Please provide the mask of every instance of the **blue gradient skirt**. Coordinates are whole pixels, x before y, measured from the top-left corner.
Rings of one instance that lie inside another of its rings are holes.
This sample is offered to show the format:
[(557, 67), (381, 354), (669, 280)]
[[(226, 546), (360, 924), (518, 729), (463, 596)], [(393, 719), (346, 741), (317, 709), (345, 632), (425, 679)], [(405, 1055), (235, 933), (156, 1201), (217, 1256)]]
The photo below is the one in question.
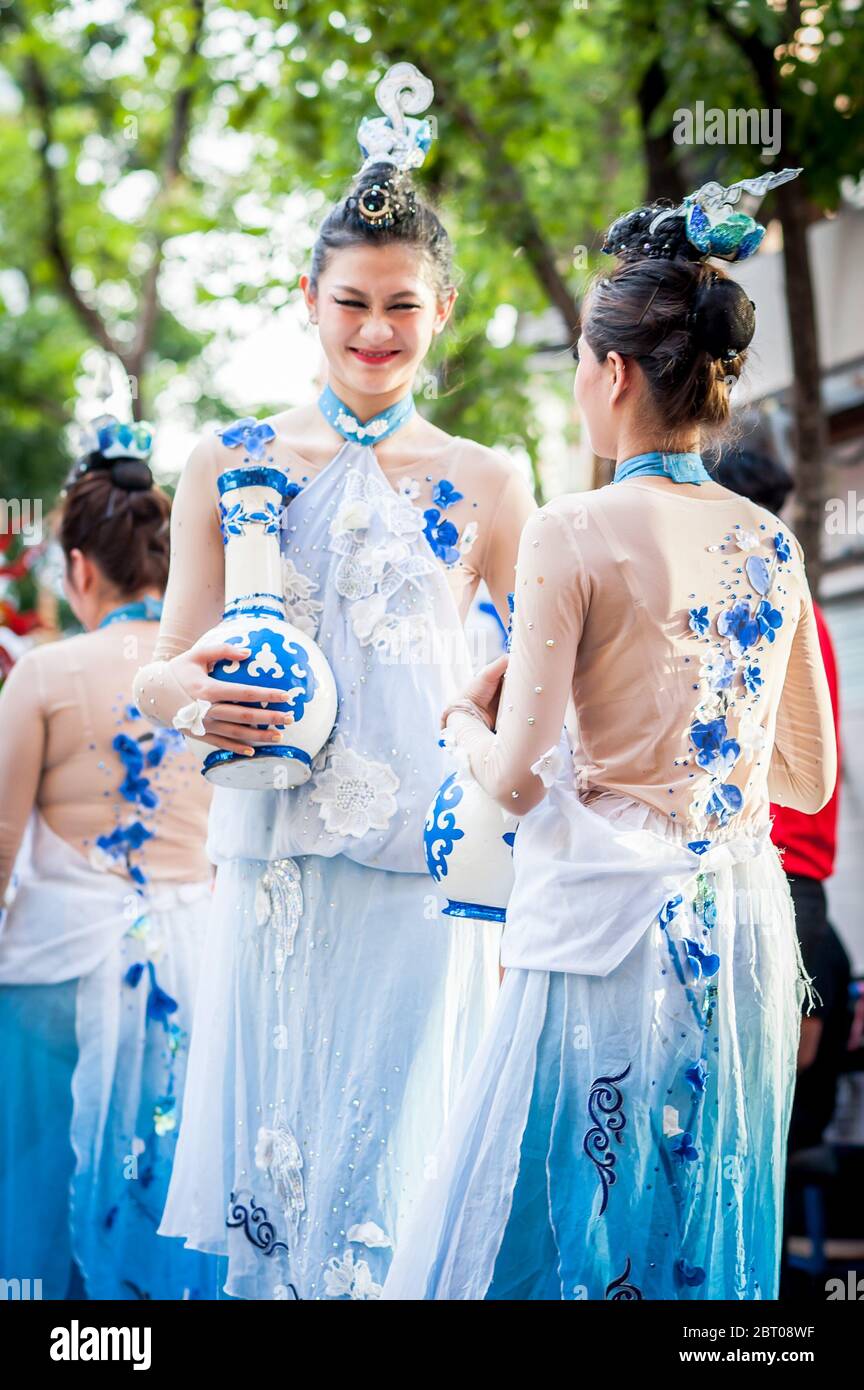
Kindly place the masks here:
[(173, 906), (149, 911), (149, 941), (160, 943), (158, 962), (151, 976), (147, 940), (127, 934), (111, 945), (99, 966), (87, 975), (54, 984), (3, 984), (0, 988), (0, 1052), (3, 1058), (3, 1083), (0, 1089), (0, 1278), (20, 1281), (21, 1297), (50, 1299), (215, 1299), (218, 1293), (216, 1261), (157, 1234), (182, 1118), (186, 1056), (197, 977), (209, 907), (209, 896), (183, 903), (168, 889)]
[(384, 1299), (629, 1300), (773, 1299), (777, 1297), (786, 1145), (805, 985), (786, 880), (773, 848), (749, 860), (698, 876), (684, 896), (668, 901), (619, 966), (605, 976), (508, 969), (489, 1033), (473, 1065), (424, 1194), (394, 1260), (383, 1293)]

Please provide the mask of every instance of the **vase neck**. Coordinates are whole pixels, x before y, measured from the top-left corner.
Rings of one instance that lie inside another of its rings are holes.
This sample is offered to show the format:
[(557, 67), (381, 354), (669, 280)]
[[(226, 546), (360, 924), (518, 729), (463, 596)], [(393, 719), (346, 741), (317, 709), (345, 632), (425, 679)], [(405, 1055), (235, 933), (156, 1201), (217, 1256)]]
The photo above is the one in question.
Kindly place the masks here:
[(225, 550), (225, 619), (242, 612), (258, 612), (285, 618), (285, 609), (283, 595), (280, 538), (284, 500), (288, 490), (288, 478), (279, 469), (254, 467), (228, 470), (219, 477), (221, 531)]

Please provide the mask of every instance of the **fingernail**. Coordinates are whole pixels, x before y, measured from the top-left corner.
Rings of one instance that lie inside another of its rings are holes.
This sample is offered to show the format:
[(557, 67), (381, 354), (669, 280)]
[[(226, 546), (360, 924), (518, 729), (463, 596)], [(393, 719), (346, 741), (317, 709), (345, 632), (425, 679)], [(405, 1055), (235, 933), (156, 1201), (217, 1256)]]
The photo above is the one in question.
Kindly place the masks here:
[(254, 756), (254, 747), (245, 747), (244, 752), (246, 756)]

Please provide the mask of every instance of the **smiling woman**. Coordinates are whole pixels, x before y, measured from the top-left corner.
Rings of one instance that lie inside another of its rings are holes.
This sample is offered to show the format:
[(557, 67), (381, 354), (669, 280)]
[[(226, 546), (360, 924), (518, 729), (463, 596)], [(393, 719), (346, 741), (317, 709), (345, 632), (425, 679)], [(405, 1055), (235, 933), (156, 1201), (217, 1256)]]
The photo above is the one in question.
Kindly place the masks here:
[(378, 163), (362, 170), (348, 194), (326, 218), (314, 248), (310, 272), (300, 280), (312, 322), (317, 323), (329, 368), (331, 385), (344, 399), (353, 394), (374, 394), (379, 408), (406, 395), (433, 338), (444, 329), (456, 299), (451, 240), (435, 212), (415, 196), (406, 172)]
[(161, 1229), (197, 1249), (228, 1254), (227, 1292), (235, 1297), (377, 1298), (441, 1124), (486, 1023), (498, 982), (495, 933), (450, 934), (439, 924), (423, 857), (423, 815), (446, 770), (438, 729), (440, 711), (471, 673), (463, 620), (482, 577), (505, 624), (521, 527), (535, 507), (531, 491), (511, 463), (473, 441), (449, 436), (416, 413), (411, 390), (415, 375), (455, 302), (450, 242), (438, 218), (412, 191), (406, 173), (429, 143), (429, 127), (404, 113), (424, 109), (424, 80), (410, 65), (398, 65), (378, 88), (391, 117), (360, 127), (367, 168), (325, 221), (302, 287), (327, 360), (327, 384), (317, 404), (242, 422), (198, 444), (182, 476), (175, 501), (171, 571), (156, 661), (138, 674), (140, 705), (154, 721), (170, 724), (181, 703), (202, 700), (204, 741), (232, 750), (266, 742), (268, 713), (213, 698), (201, 634), (219, 620), (223, 592), (218, 477), (250, 462), (284, 478), (281, 525), (282, 595), (288, 617), (317, 640), (337, 681), (339, 708), (333, 732), (302, 785), (253, 793), (216, 787), (207, 849), (218, 866), (208, 957), (191, 1057), (189, 1134), (179, 1158)]

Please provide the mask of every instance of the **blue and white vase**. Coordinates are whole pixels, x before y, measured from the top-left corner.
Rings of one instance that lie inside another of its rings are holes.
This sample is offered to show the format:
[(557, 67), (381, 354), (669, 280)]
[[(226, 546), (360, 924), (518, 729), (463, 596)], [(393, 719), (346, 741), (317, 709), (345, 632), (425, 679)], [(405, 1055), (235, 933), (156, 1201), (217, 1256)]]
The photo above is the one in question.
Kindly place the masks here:
[(280, 528), (283, 506), (290, 487), (286, 475), (274, 467), (250, 466), (226, 470), (219, 478), (221, 526), (225, 550), (225, 606), (222, 622), (206, 635), (207, 640), (234, 644), (251, 652), (245, 660), (217, 662), (210, 675), (221, 682), (284, 689), (286, 701), (267, 705), (294, 717), (280, 728), (281, 741), (256, 746), (253, 757), (223, 749), (210, 750), (201, 769), (210, 782), (226, 787), (266, 790), (300, 785), (310, 778), (313, 759), (328, 740), (338, 711), (336, 683), (326, 658), (314, 640), (287, 620), (281, 580)]
[(501, 924), (506, 920), (506, 908), (514, 882), (513, 845), (519, 821), (489, 796), (468, 771), (454, 771), (443, 783), (428, 811), (424, 831), (424, 845), (428, 871), (448, 898), (443, 915)]

